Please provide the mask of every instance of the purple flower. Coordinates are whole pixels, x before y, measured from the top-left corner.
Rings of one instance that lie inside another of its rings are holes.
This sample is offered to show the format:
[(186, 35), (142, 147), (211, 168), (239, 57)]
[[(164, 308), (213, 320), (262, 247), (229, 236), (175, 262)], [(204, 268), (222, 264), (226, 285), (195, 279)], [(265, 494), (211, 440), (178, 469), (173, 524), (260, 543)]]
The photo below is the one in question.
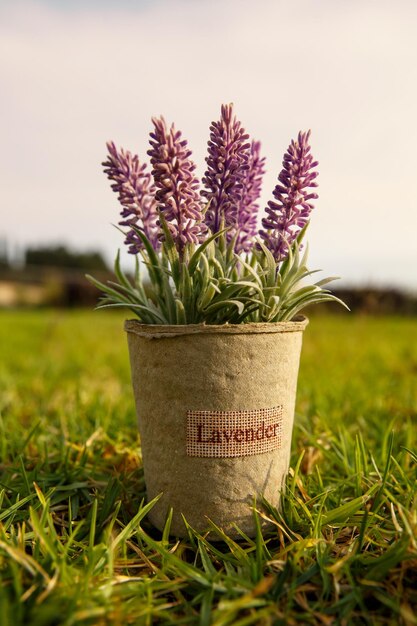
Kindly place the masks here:
[(176, 130), (173, 123), (169, 130), (163, 117), (151, 119), (154, 125), (154, 131), (150, 133), (150, 142), (151, 148), (148, 152), (153, 167), (152, 172), (157, 190), (155, 196), (158, 206), (168, 224), (181, 257), (185, 246), (189, 242), (198, 244), (207, 230), (203, 222), (202, 208), (198, 191), (199, 183), (194, 173), (195, 165), (190, 159), (191, 152), (187, 146), (187, 141), (181, 138), (181, 132)]
[(288, 248), (295, 240), (299, 232), (308, 222), (310, 213), (313, 207), (311, 200), (318, 198), (318, 194), (309, 192), (308, 189), (317, 187), (316, 179), (318, 172), (312, 170), (319, 164), (310, 153), (310, 147), (309, 142), (310, 132), (299, 133), (297, 141), (292, 140), (283, 160), (283, 168), (278, 177), (278, 183), (273, 192), (276, 201), (269, 201), (266, 210), (267, 216), (262, 221), (263, 230), (259, 232), (265, 244), (271, 251), (277, 261), (281, 261), (288, 256)]
[(247, 141), (249, 137), (239, 122), (233, 114), (233, 104), (221, 106), (221, 119), (211, 124), (208, 145), (207, 169), (202, 180), (206, 188), (200, 193), (209, 202), (205, 218), (206, 223), (213, 233), (218, 232), (224, 220), (224, 225), (231, 228), (227, 233), (228, 242), (234, 235), (238, 227), (238, 218), (239, 210), (245, 191), (245, 183), (248, 167), (250, 145)]
[(114, 181), (111, 187), (118, 195), (118, 199), (123, 208), (121, 215), (123, 219), (118, 225), (130, 227), (126, 234), (125, 242), (129, 247), (129, 253), (136, 254), (143, 248), (143, 242), (132, 227), (134, 227), (144, 232), (155, 249), (159, 249), (156, 200), (154, 196), (155, 190), (150, 173), (146, 172), (146, 164), (141, 164), (137, 155), (132, 155), (130, 151), (118, 150), (113, 142), (107, 142), (108, 160), (102, 163), (105, 172), (110, 180)]
[(259, 206), (257, 202), (261, 192), (262, 182), (262, 178), (265, 172), (265, 158), (260, 158), (260, 142), (251, 141), (250, 152), (248, 164), (249, 168), (246, 172), (243, 195), (242, 196), (238, 211), (238, 234), (235, 247), (236, 252), (244, 251), (247, 252), (252, 248), (257, 231), (257, 217)]

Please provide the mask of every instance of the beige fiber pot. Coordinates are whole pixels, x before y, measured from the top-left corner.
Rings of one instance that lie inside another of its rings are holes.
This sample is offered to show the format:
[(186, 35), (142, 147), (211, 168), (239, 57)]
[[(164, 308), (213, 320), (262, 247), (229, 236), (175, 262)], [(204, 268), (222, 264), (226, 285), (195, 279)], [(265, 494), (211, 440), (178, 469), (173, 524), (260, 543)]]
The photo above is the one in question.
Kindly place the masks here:
[(182, 515), (192, 527), (201, 532), (209, 529), (211, 520), (232, 536), (236, 536), (235, 524), (252, 537), (255, 532), (253, 509), (254, 498), (264, 496), (272, 505), (278, 505), (289, 463), (298, 372), (303, 332), (309, 321), (305, 317), (290, 322), (179, 326), (145, 325), (133, 320), (126, 321), (133, 387), (137, 410), (148, 499), (163, 494), (149, 514), (150, 521), (161, 531), (171, 506), (173, 510), (171, 533), (183, 537), (186, 531)]

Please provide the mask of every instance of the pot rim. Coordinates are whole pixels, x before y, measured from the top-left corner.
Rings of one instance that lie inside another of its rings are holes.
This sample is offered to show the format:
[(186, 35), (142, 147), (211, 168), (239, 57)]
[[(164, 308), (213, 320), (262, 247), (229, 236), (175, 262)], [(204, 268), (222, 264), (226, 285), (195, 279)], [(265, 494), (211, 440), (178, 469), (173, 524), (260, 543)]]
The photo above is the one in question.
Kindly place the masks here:
[(309, 321), (307, 317), (300, 315), (289, 321), (273, 322), (253, 322), (245, 324), (233, 324), (211, 325), (203, 323), (199, 324), (179, 325), (144, 324), (135, 319), (126, 320), (124, 324), (124, 330), (135, 335), (148, 338), (158, 338), (190, 335), (213, 334), (253, 334), (302, 332), (308, 325)]

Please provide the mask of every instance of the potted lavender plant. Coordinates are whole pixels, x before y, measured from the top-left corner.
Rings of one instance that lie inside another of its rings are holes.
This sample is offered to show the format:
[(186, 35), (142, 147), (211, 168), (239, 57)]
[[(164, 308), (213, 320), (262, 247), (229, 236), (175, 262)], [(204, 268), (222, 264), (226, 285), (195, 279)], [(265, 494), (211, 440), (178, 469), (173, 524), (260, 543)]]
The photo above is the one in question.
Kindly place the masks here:
[[(325, 301), (340, 301), (324, 287), (332, 278), (313, 283), (307, 265), (307, 248), (300, 252), (316, 194), (317, 163), (311, 155), (308, 131), (289, 144), (277, 182), (258, 233), (258, 203), (265, 166), (259, 142), (251, 141), (234, 114), (232, 105), (222, 106), (220, 120), (211, 124), (206, 170), (201, 191), (188, 145), (174, 126), (168, 127), (163, 118), (153, 119), (149, 154), (152, 171), (138, 157), (109, 143), (105, 171), (120, 202), (125, 241), (136, 261), (134, 280), (122, 272), (118, 254), (115, 263), (116, 282), (105, 284), (88, 277), (104, 294), (100, 307), (128, 307), (137, 317), (126, 322), (133, 384), (137, 409), (148, 498), (163, 494), (149, 514), (152, 522), (161, 530), (172, 508), (171, 532), (180, 536), (187, 532), (184, 519), (199, 532), (208, 529), (210, 520), (233, 535), (236, 523), (249, 536), (256, 531), (252, 507), (254, 498), (261, 495), (277, 506), (288, 468), (302, 333), (308, 322), (298, 314), (308, 305)], [(147, 284), (142, 277), (142, 265), (147, 269)]]

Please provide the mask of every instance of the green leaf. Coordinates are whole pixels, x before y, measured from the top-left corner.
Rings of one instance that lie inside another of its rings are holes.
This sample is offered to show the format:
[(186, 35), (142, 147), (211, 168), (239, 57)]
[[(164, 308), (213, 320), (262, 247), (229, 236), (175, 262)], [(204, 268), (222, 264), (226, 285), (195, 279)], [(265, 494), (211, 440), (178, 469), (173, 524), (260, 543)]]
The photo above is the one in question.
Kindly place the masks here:
[(129, 281), (125, 275), (121, 268), (120, 261), (120, 250), (118, 250), (117, 253), (114, 265), (114, 268), (115, 274), (120, 284), (124, 286), (125, 288), (129, 289), (133, 288), (132, 287)]
[(229, 228), (221, 230), (216, 233), (212, 235), (199, 246), (194, 253), (191, 258), (188, 264), (188, 270), (191, 276), (193, 275), (197, 266), (201, 256), (208, 246), (215, 240), (222, 236), (222, 234), (226, 232)]
[(205, 313), (209, 314), (222, 308), (228, 306), (236, 307), (240, 315), (244, 310), (244, 303), (238, 300), (234, 300), (228, 299), (230, 300), (224, 300), (209, 305), (209, 306), (203, 309)]
[(198, 302), (197, 301), (197, 306), (199, 310), (206, 310), (206, 309), (214, 297), (216, 293), (219, 293), (219, 288), (213, 283), (215, 282), (210, 281), (207, 286), (205, 290), (201, 295)]
[(112, 303), (111, 303), (110, 304), (100, 305), (96, 308), (100, 309), (107, 308), (127, 307), (136, 313), (136, 311), (144, 311), (150, 314), (154, 319), (153, 323), (160, 324), (168, 324), (169, 322), (160, 312), (152, 308), (149, 304), (148, 306), (137, 304)]
[(111, 551), (114, 551), (120, 544), (125, 542), (133, 534), (137, 531), (139, 525), (142, 520), (154, 506), (162, 496), (162, 494), (160, 494), (147, 503), (145, 506), (143, 500), (141, 503), (138, 511), (134, 517), (130, 520), (119, 534), (113, 540), (110, 547)]
[(327, 512), (322, 513), (321, 525), (343, 524), (347, 524), (350, 518), (360, 510), (369, 500), (378, 489), (378, 485), (373, 485), (366, 494), (353, 499)]
[(176, 311), (176, 324), (184, 325), (187, 324), (187, 320), (184, 306), (182, 302), (182, 301), (177, 298), (175, 299)]
[(163, 212), (159, 212), (159, 219), (161, 224), (165, 239), (162, 246), (169, 260), (172, 275), (175, 285), (178, 290), (181, 276), (181, 266), (179, 254), (170, 230), (164, 217), (162, 213)]

